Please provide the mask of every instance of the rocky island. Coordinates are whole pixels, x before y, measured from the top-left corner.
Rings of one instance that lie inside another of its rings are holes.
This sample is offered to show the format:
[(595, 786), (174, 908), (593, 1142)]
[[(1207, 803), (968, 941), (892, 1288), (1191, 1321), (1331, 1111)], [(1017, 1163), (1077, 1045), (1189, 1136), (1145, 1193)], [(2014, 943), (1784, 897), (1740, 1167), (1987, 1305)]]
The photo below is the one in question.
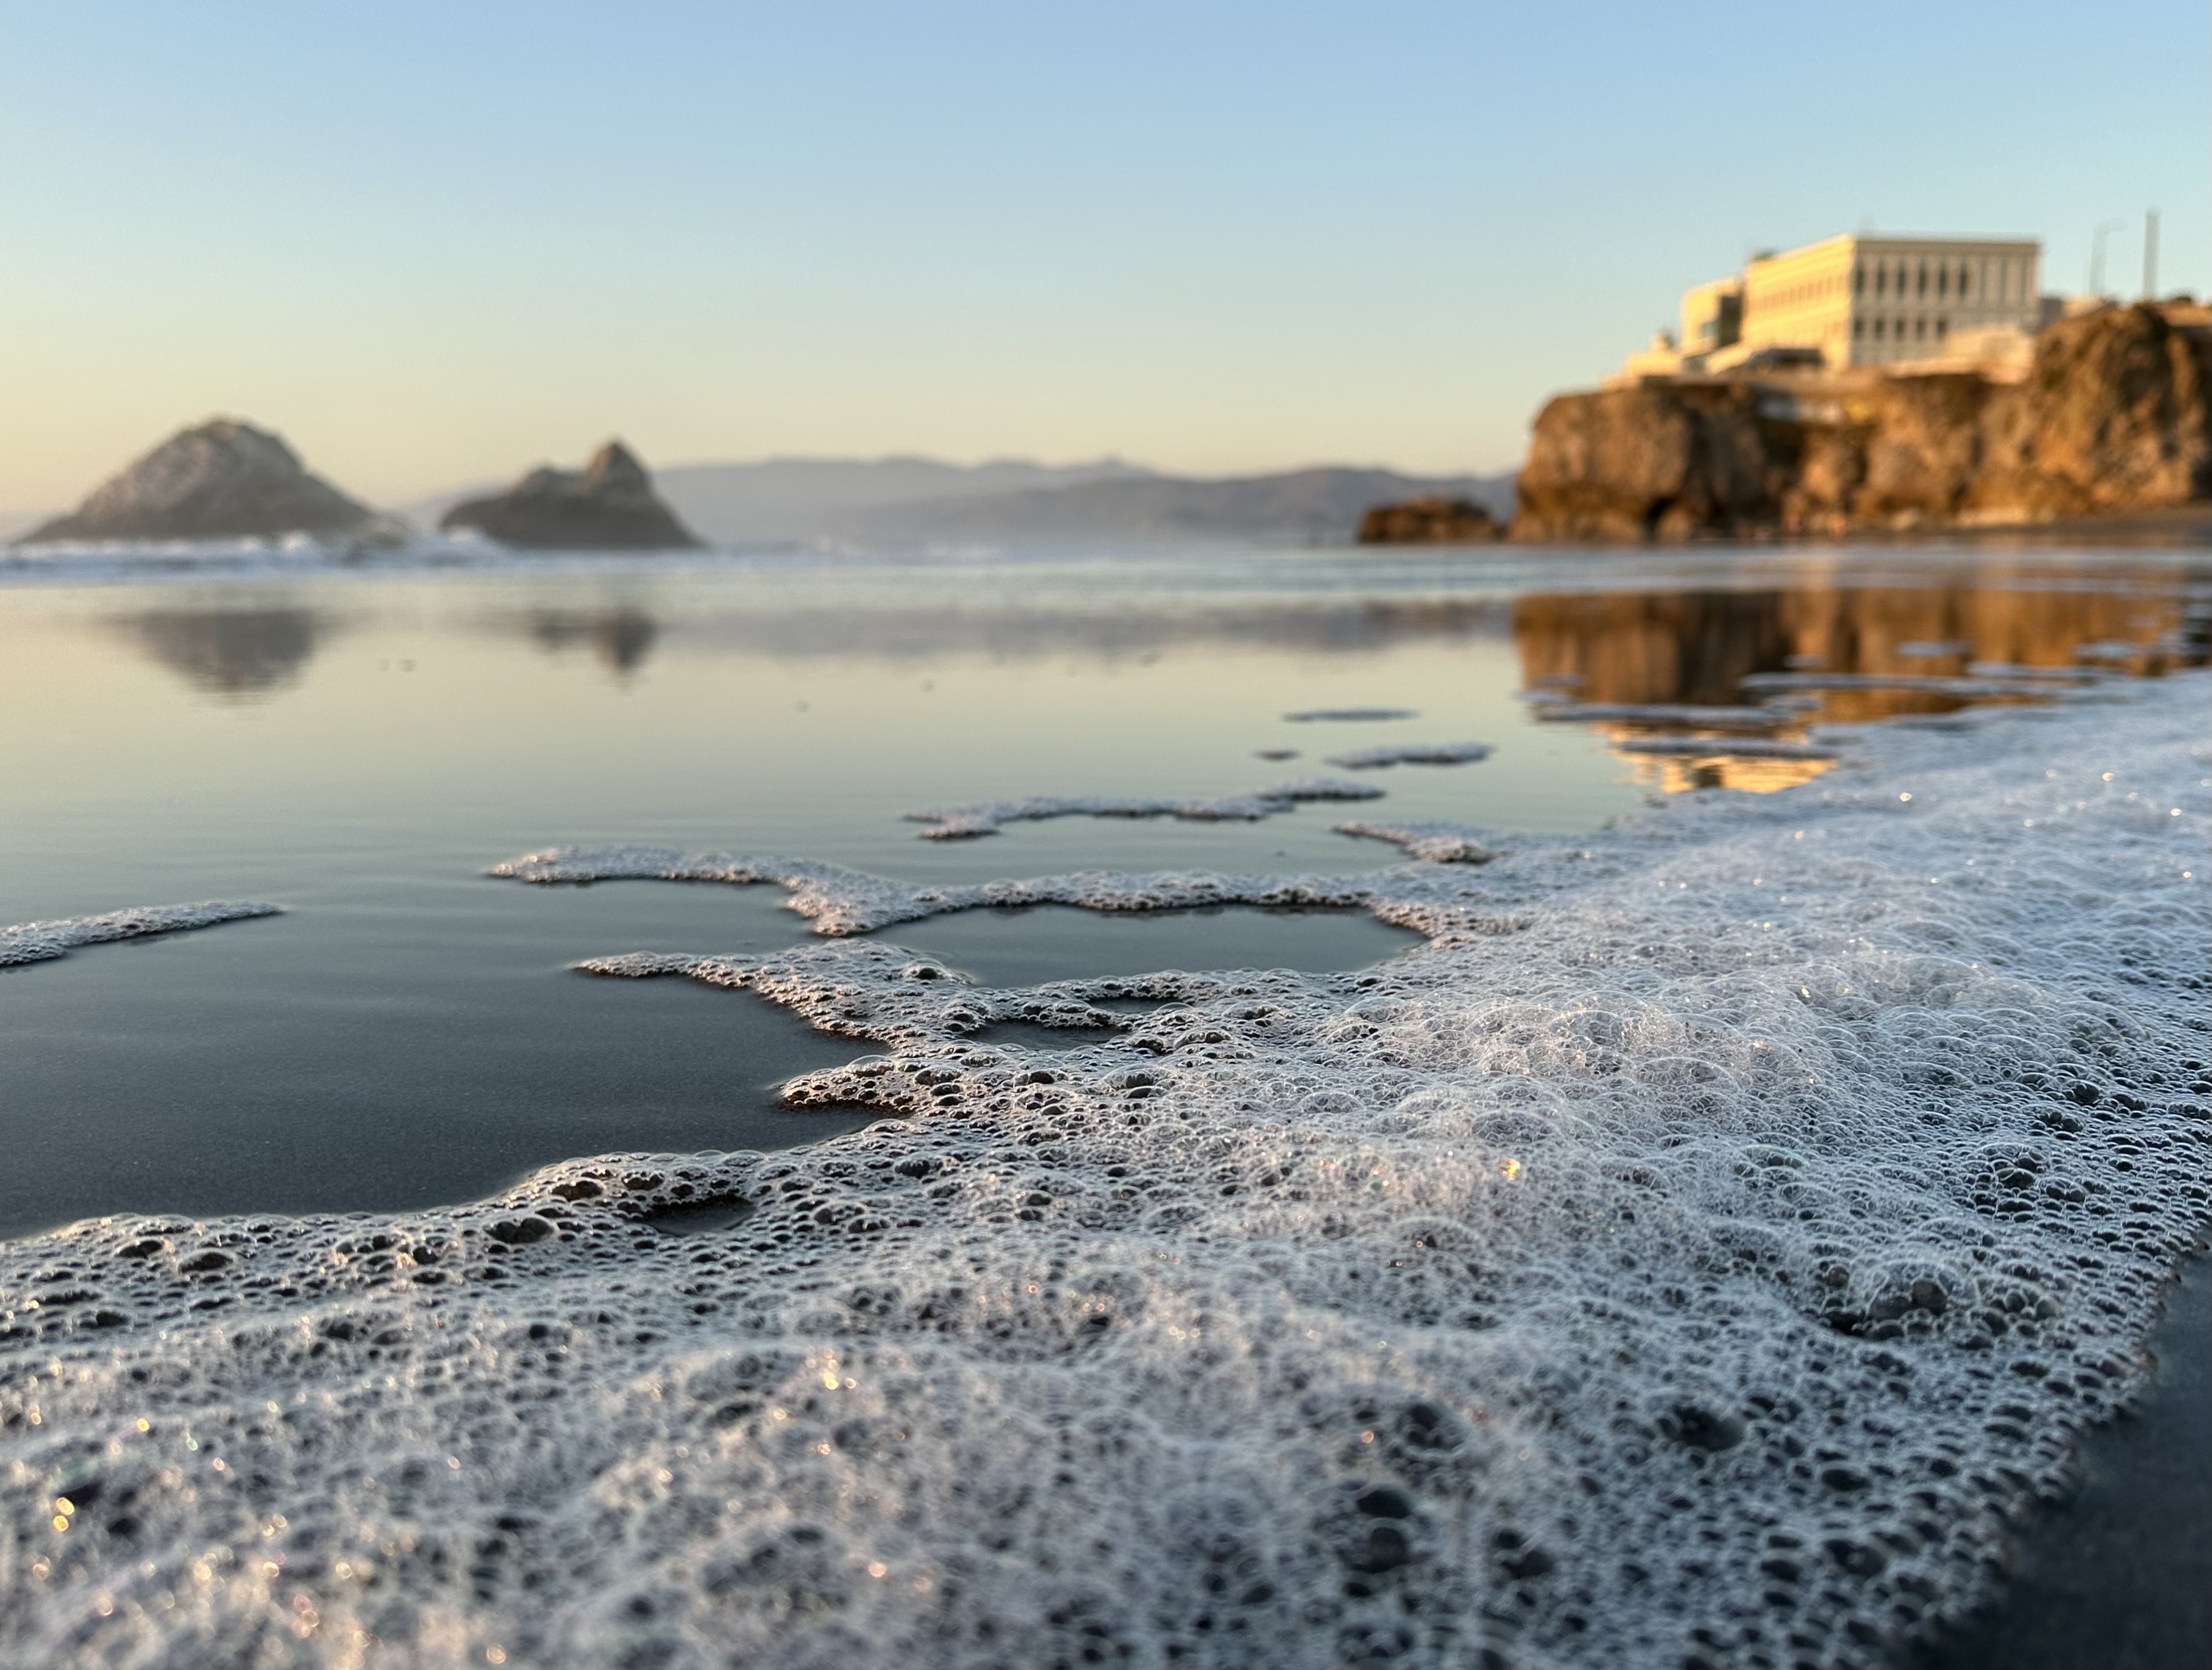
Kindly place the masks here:
[(457, 505), (440, 520), (441, 529), (475, 531), (505, 545), (527, 549), (571, 550), (650, 550), (695, 548), (702, 543), (684, 525), (655, 491), (647, 471), (620, 440), (610, 440), (595, 453), (582, 473), (546, 466), (532, 470), (506, 493)]
[(375, 536), (387, 525), (374, 512), (309, 472), (283, 437), (237, 420), (221, 417), (181, 431), (99, 486), (76, 511), (37, 526), (14, 543), (26, 544), (71, 541), (210, 539), (281, 537), (288, 534)]
[(1450, 544), (1490, 543), (1504, 537), (1504, 528), (1486, 507), (1468, 498), (1431, 494), (1397, 503), (1377, 506), (1364, 513), (1356, 538), (1360, 544)]

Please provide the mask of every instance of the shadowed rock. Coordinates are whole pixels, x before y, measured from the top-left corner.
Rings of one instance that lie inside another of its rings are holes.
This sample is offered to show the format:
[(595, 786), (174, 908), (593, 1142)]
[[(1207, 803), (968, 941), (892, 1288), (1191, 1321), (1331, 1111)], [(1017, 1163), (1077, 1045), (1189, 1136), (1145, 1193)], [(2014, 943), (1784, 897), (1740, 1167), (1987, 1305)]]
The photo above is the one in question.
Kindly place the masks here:
[(219, 418), (185, 430), (149, 452), (95, 489), (76, 511), (38, 526), (16, 542), (23, 544), (67, 540), (191, 539), (368, 532), (379, 525), (374, 512), (309, 472), (283, 438), (240, 421)]
[(458, 505), (441, 519), (441, 529), (471, 529), (507, 545), (531, 549), (600, 550), (649, 550), (697, 547), (702, 542), (684, 526), (659, 496), (646, 470), (620, 441), (603, 445), (582, 473), (545, 466), (532, 471), (507, 493)]
[(1364, 513), (1356, 537), (1361, 544), (1471, 544), (1492, 542), (1503, 537), (1504, 530), (1487, 508), (1470, 499), (1430, 494), (1397, 503), (1376, 506)]

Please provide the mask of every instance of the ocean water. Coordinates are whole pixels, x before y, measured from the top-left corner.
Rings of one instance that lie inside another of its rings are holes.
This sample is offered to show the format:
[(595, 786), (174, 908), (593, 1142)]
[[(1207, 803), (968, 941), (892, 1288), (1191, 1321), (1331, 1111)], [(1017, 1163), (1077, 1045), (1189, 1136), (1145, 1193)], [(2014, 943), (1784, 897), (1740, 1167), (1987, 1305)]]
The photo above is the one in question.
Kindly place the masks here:
[(49, 1664), (1878, 1664), (1984, 1595), (2012, 1513), (2063, 1482), (2072, 1439), (2131, 1396), (2164, 1278), (2208, 1216), (2206, 583), (2185, 556), (1887, 550), (1670, 558), (1193, 551), (1164, 557), (317, 565), (298, 552), (116, 559), (0, 586), (0, 642), (16, 676), (0, 743), (12, 803), (0, 842), (0, 1661)]

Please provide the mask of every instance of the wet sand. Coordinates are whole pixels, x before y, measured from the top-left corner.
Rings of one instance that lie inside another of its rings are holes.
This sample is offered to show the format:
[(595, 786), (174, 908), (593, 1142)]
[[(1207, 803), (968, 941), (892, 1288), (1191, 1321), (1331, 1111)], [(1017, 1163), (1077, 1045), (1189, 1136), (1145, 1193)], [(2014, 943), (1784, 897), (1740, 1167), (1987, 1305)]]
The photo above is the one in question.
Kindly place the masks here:
[(2084, 1477), (2078, 1494), (2060, 1507), (2033, 1516), (2019, 1528), (2006, 1592), (1996, 1602), (1904, 1662), (1912, 1670), (2203, 1670), (2212, 1664), (2212, 1260), (2200, 1254), (2185, 1265), (2149, 1345), (2159, 1364), (2134, 1412), (2086, 1438), (2080, 1451)]

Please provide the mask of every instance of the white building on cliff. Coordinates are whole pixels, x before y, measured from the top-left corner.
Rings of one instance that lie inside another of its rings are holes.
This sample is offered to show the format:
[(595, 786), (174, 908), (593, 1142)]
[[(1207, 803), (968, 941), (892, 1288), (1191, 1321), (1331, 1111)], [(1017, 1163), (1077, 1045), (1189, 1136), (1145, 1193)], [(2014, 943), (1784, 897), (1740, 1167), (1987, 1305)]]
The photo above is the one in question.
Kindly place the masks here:
[(1717, 373), (1741, 367), (1901, 366), (2024, 366), (2032, 338), (2045, 321), (2039, 284), (2040, 245), (2036, 240), (1842, 234), (1786, 252), (1756, 257), (1740, 275), (1696, 286), (1682, 296), (1680, 337), (1664, 335), (1625, 364), (1620, 381), (1649, 375)]

